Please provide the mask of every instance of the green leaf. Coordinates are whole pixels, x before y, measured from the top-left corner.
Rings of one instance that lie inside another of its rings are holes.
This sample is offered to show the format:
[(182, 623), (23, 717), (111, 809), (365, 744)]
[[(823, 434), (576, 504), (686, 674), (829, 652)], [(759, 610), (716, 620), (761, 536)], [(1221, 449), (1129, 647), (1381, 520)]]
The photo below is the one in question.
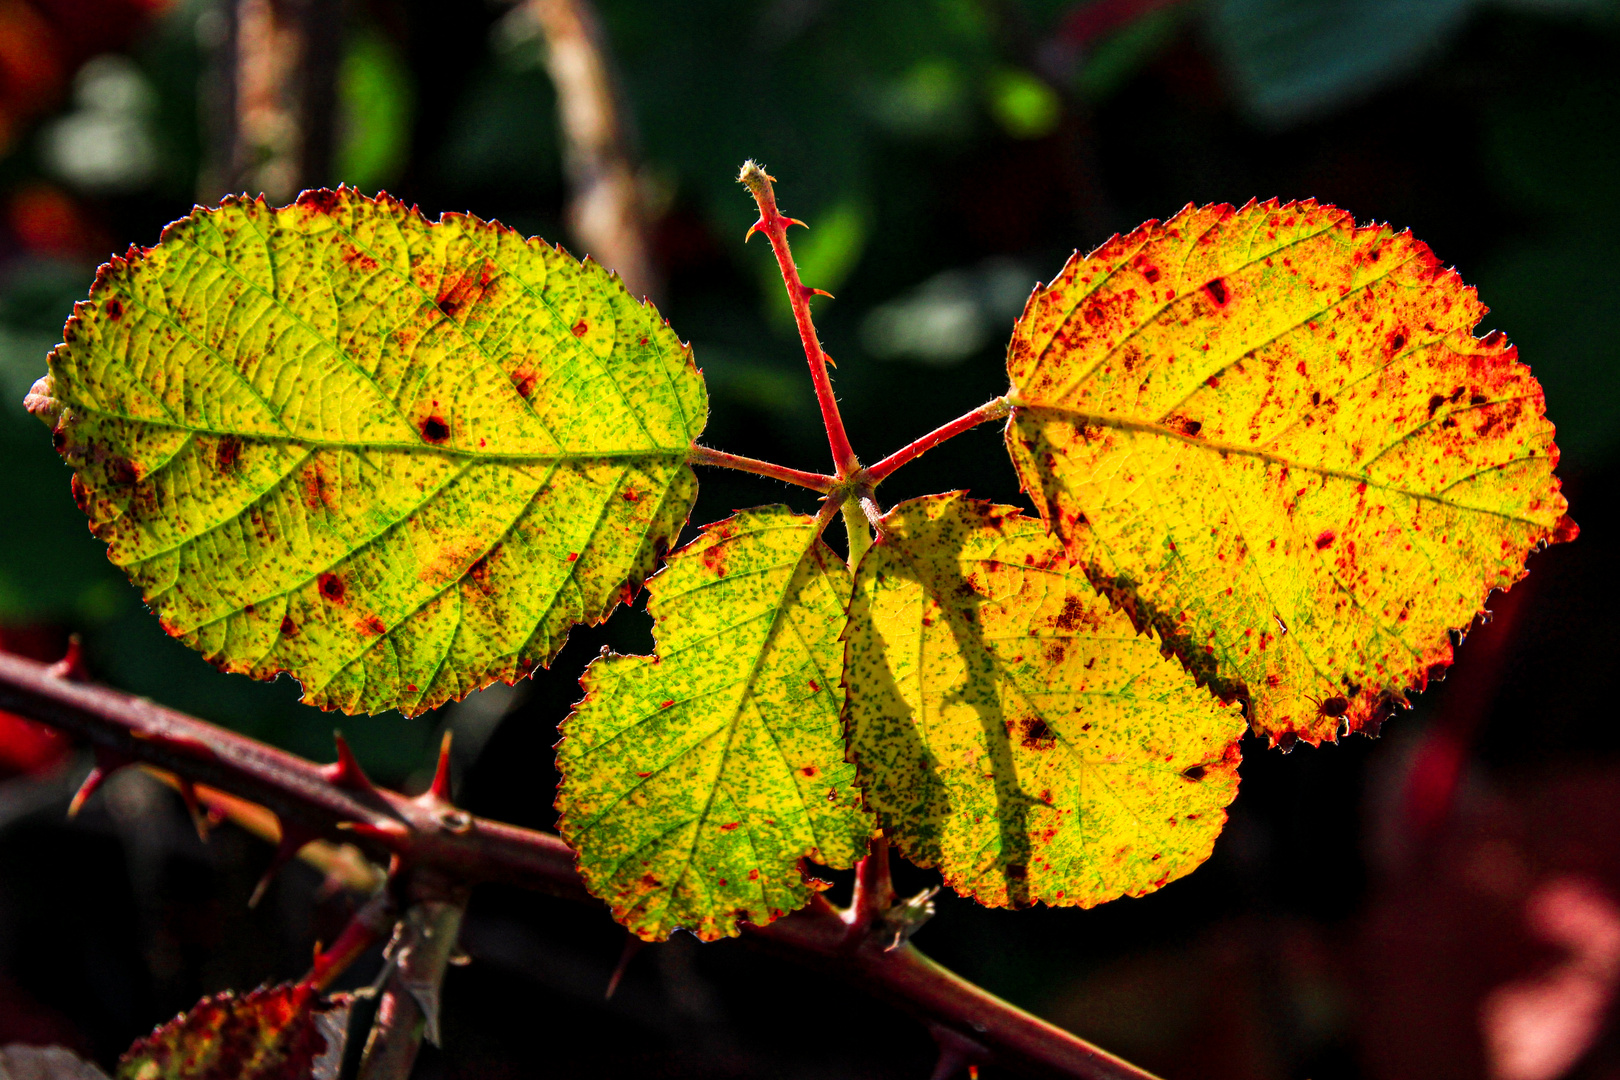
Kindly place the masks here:
[(841, 629), (850, 585), (848, 569), (820, 540), (816, 520), (772, 507), (747, 511), (709, 527), (648, 584), (659, 647), (653, 657), (605, 656), (592, 664), (582, 680), (587, 695), (564, 725), (558, 749), (560, 832), (579, 853), (579, 867), (589, 889), (612, 907), (615, 918), (645, 939), (656, 940), (681, 926), (706, 939), (736, 934), (742, 921), (761, 926), (809, 901), (800, 860), (847, 868), (864, 852), (872, 824), (858, 805), (853, 766), (846, 764), (840, 720)]
[(207, 998), (136, 1043), (121, 1057), (115, 1080), (336, 1080), (343, 1054), (349, 1011), (347, 1000), (335, 1005), (325, 1002), (311, 986), (285, 984), (258, 989), (241, 998), (229, 992)]
[(512, 682), (555, 655), (572, 623), (599, 621), (644, 577), (685, 520), (697, 486), (685, 458), (706, 417), (705, 389), (686, 349), (647, 303), (638, 303), (603, 269), (473, 216), (447, 215), (434, 224), (396, 201), (343, 190), (308, 192), (283, 210), (239, 198), (171, 224), (158, 245), (102, 267), (88, 303), (80, 304), (30, 401), (77, 472), (74, 491), (113, 561), (127, 571), (166, 627), (224, 669), (267, 679), (288, 671), (304, 684), (306, 700), (326, 709), (420, 712), (500, 678)]
[(849, 737), (866, 801), (898, 848), (916, 864), (937, 867), (950, 887), (987, 905), (1021, 907), (1033, 902), (1091, 907), (1122, 895), (1142, 895), (1190, 872), (1208, 857), (1237, 790), (1242, 720), (1236, 709), (1221, 705), (1102, 598), (1035, 519), (957, 493), (902, 502), (883, 519), (883, 534), (858, 566), (848, 632)]
[(1472, 336), (1485, 307), (1423, 244), (1386, 226), (1357, 227), (1345, 212), (1312, 203), (1272, 203), (1188, 208), (1167, 223), (1151, 222), (1070, 263), (1052, 284), (1035, 291), (1007, 353), (1015, 408), (1005, 438), (1015, 466), (1045, 520), (1097, 584), (1228, 698), (1246, 698), (1254, 729), (1278, 742), (1333, 740), (1342, 729), (1370, 731), (1452, 660), (1452, 633), (1468, 628), (1489, 593), (1518, 581), (1529, 551), (1576, 535), (1553, 471), (1559, 457), (1538, 384), (1501, 335)]

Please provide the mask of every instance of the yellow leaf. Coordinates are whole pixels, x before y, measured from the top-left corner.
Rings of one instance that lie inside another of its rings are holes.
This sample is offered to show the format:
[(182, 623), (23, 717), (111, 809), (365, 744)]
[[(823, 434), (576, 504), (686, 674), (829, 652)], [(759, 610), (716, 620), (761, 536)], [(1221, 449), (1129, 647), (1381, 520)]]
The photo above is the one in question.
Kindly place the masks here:
[(79, 304), (28, 406), (54, 427), (58, 447), (76, 470), (75, 493), (114, 562), (126, 570), (167, 628), (222, 668), (266, 679), (290, 671), (315, 705), (352, 711), (417, 713), (499, 678), (513, 681), (553, 657), (573, 623), (602, 620), (646, 573), (683, 524), (697, 488), (685, 458), (707, 415), (703, 385), (687, 351), (650, 306), (636, 302), (601, 268), (476, 217), (450, 214), (433, 224), (396, 201), (343, 190), (308, 192), (282, 210), (240, 198), (169, 225), (159, 245), (104, 265), (88, 302)]
[(559, 831), (579, 853), (579, 868), (591, 892), (608, 902), (619, 922), (651, 941), (682, 927), (705, 939), (736, 934), (742, 921), (761, 926), (805, 904), (812, 894), (799, 866), (803, 858), (837, 868), (850, 866), (865, 850), (872, 824), (858, 804), (853, 767), (846, 762), (839, 718), (841, 651), (838, 640), (850, 587), (850, 572), (820, 539), (815, 519), (772, 506), (743, 512), (707, 528), (649, 582), (649, 609), (656, 618), (656, 656), (607, 656), (592, 663), (582, 680), (587, 696), (565, 722), (557, 760), (564, 779), (558, 794)]
[(847, 634), (848, 730), (865, 800), (904, 855), (920, 865), (938, 867), (950, 887), (987, 905), (1020, 907), (1035, 902), (1089, 907), (1123, 895), (1142, 895), (1190, 872), (1208, 857), (1237, 790), (1242, 720), (1234, 707), (1223, 706), (1097, 593), (1036, 519), (955, 493), (904, 502), (885, 516), (882, 536), (858, 566)]
[(1485, 307), (1420, 241), (1382, 225), (1356, 229), (1350, 216), (1327, 205), (1270, 203), (1186, 209), (1166, 224), (1151, 222), (1071, 263), (1029, 301), (1008, 353), (1014, 407), (1006, 442), (1023, 484), (1072, 556), (1141, 626), (1152, 626), (1195, 673), (1226, 697), (1246, 699), (1252, 726), (1278, 743), (1332, 739), (1342, 729), (1375, 732), (1387, 713), (1452, 661), (1451, 632), (1468, 628), (1491, 589), (1505, 589), (1520, 577), (1529, 551), (1576, 535), (1553, 471), (1558, 459), (1540, 388), (1500, 334), (1472, 336)]

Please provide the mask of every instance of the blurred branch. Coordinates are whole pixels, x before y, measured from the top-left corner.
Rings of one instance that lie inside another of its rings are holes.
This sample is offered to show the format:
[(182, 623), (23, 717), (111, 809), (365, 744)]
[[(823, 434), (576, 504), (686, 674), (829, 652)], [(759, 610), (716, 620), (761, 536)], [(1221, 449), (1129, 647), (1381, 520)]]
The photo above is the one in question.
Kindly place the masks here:
[[(372, 785), (341, 742), (337, 763), (321, 766), (227, 730), (118, 691), (61, 677), (42, 663), (0, 653), (0, 707), (56, 727), (90, 741), (100, 761), (156, 765), (193, 784), (205, 784), (268, 807), (279, 817), (282, 834), (353, 842), (381, 857), (391, 857), (407, 883), (441, 881), (459, 889), (481, 882), (501, 882), (594, 903), (577, 872), (572, 851), (558, 837), (479, 818), (451, 806), (438, 777), (430, 791), (415, 799)], [(952, 1046), (982, 1048), (983, 1060), (1031, 1074), (1089, 1080), (1153, 1080), (1148, 1073), (1000, 999), (933, 962), (906, 942), (895, 948), (893, 931), (852, 938), (844, 914), (817, 896), (808, 908), (763, 927), (746, 927), (743, 940), (758, 948), (843, 977), (856, 986), (911, 1013)], [(459, 893), (438, 898), (455, 906)], [(424, 911), (423, 916), (437, 919), (445, 913)], [(401, 1003), (400, 1023), (411, 1007)]]
[(337, 75), (341, 52), (342, 12), (340, 0), (224, 0), (225, 27), (217, 46), (214, 85), (217, 146), (212, 174), (203, 178), (201, 197), (210, 203), (227, 193), (263, 194), (273, 205), (285, 204), (300, 190), (330, 183), (336, 134)]
[(590, 0), (526, 0), (525, 11), (541, 29), (547, 44), (547, 67), (556, 89), (566, 168), (570, 185), (569, 226), (576, 240), (596, 262), (618, 273), (631, 294), (659, 299), (662, 284), (652, 261), (647, 239), (645, 217), (622, 96), (615, 80), (608, 43)]

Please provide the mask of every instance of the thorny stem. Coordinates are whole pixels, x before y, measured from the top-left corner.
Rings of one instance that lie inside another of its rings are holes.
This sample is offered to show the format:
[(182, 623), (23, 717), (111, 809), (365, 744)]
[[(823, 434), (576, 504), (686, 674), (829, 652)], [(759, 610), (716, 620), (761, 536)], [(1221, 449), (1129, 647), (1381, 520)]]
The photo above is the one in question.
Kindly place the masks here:
[(743, 165), (738, 178), (751, 192), (759, 208), (760, 218), (750, 229), (744, 241), (756, 231), (764, 233), (771, 243), (792, 308), (802, 345), (808, 361), (818, 402), (839, 478), (846, 478), (856, 473), (860, 466), (844, 428), (827, 370), (827, 360), (811, 319), (809, 298), (822, 291), (805, 287), (792, 257), (786, 233), (789, 224), (804, 224), (784, 216), (778, 210), (770, 176), (756, 163), (749, 161)]
[(424, 1036), (436, 1045), (440, 1044), (439, 1003), (443, 978), (455, 949), (465, 911), (465, 888), (443, 898), (415, 900), (399, 924), (389, 950), (392, 966), (362, 1058), (356, 1080), (408, 1080)]
[[(269, 807), (281, 818), (283, 830), (298, 827), (322, 838), (359, 843), (378, 858), (395, 857), (414, 874), (432, 870), (460, 886), (496, 881), (593, 903), (578, 874), (572, 851), (556, 836), (495, 822), (373, 786), (354, 770), (318, 765), (205, 722), (121, 692), (52, 675), (48, 665), (0, 653), (0, 708), (81, 736), (103, 752), (167, 769), (194, 783), (204, 783)], [(1002, 1000), (931, 961), (906, 942), (891, 950), (880, 934), (851, 945), (844, 915), (823, 901), (763, 927), (746, 927), (742, 940), (757, 948), (843, 976), (858, 989), (889, 1001), (928, 1024), (951, 1030), (986, 1048), (989, 1062), (1036, 1075), (1103, 1080), (1153, 1080), (1152, 1075)]]
[(837, 477), (797, 470), (760, 460), (737, 455), (694, 444), (687, 459), (692, 463), (727, 468), (772, 478), (826, 494), (839, 482)]
[(894, 901), (894, 892), (890, 870), (889, 845), (885, 836), (874, 837), (868, 854), (856, 864), (856, 873), (850, 907), (842, 913), (851, 941), (863, 941), (871, 936)]
[(388, 935), (395, 922), (395, 908), (392, 896), (385, 890), (379, 890), (352, 918), (329, 949), (317, 954), (311, 970), (303, 982), (318, 991), (325, 991), (356, 960)]
[(1009, 415), (1011, 407), (1008, 395), (995, 399), (925, 435), (864, 470), (864, 476), (874, 487), (899, 468), (941, 443), (978, 425), (1004, 418)]

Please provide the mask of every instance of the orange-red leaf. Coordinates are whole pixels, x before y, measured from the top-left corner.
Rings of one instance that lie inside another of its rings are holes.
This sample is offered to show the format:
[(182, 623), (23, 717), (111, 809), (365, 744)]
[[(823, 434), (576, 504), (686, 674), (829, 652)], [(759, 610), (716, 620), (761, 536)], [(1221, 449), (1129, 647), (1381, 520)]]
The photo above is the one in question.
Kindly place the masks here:
[(347, 1005), (331, 1006), (308, 983), (260, 988), (240, 998), (230, 992), (209, 997), (132, 1046), (120, 1060), (116, 1080), (328, 1080), (336, 1077), (341, 1062)]

